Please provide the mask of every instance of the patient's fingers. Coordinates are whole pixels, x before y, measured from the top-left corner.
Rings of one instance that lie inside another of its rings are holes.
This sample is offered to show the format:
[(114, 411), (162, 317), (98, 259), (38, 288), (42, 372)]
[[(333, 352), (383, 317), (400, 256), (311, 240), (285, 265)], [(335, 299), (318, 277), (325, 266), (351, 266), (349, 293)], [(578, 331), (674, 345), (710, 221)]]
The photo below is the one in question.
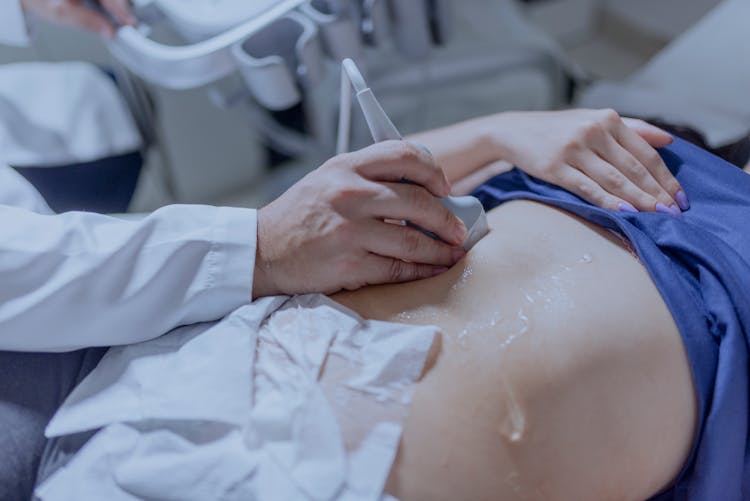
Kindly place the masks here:
[[(596, 149), (600, 156), (625, 176), (631, 183), (623, 187), (623, 192), (614, 193), (637, 206), (640, 210), (653, 211), (658, 201), (667, 207), (676, 204), (671, 195), (660, 185), (646, 166), (629, 151), (624, 148), (612, 136), (608, 136), (602, 146)], [(647, 206), (642, 205), (639, 195), (643, 192), (648, 193), (656, 201)], [(644, 142), (645, 146), (653, 151), (658, 158), (657, 153)], [(637, 193), (633, 188), (638, 188)]]
[(593, 152), (585, 152), (583, 161), (572, 165), (582, 172), (587, 175), (603, 189), (610, 194), (635, 206), (638, 210), (645, 211), (651, 211), (655, 210), (658, 201), (652, 196), (641, 189), (637, 186), (618, 168), (605, 161)]
[[(619, 143), (636, 157), (648, 170), (662, 188), (675, 200), (682, 210), (687, 210), (689, 206), (681, 186), (671, 173), (662, 159), (654, 149), (654, 147), (661, 147), (672, 142), (673, 138), (665, 132), (640, 120), (626, 119), (622, 126), (615, 131), (615, 136)], [(664, 138), (653, 137), (656, 133), (652, 131), (647, 133), (651, 128), (661, 132), (670, 139), (664, 144)], [(678, 195), (681, 191), (684, 195)]]
[(622, 117), (621, 119), (623, 124), (633, 131), (636, 132), (638, 136), (645, 140), (648, 144), (654, 148), (660, 148), (672, 143), (674, 140), (673, 136), (667, 132), (657, 127), (642, 120), (632, 118)]
[(448, 245), (425, 234), (414, 227), (397, 225), (379, 221), (373, 221), (370, 229), (364, 233), (362, 244), (369, 251), (384, 257), (390, 257), (417, 263), (445, 266), (451, 266), (465, 254), (462, 248)]
[(63, 2), (59, 2), (54, 5), (53, 9), (49, 12), (43, 9), (37, 11), (44, 16), (51, 20), (74, 26), (78, 26), (87, 30), (98, 33), (106, 37), (111, 37), (114, 33), (114, 28), (105, 17), (93, 10), (77, 3)]
[(128, 0), (100, 0), (101, 5), (122, 25), (135, 25), (136, 21), (131, 12)]
[(623, 211), (628, 212), (638, 212), (635, 207), (604, 189), (587, 174), (572, 166), (566, 166), (560, 170), (558, 184), (590, 203), (606, 209)]

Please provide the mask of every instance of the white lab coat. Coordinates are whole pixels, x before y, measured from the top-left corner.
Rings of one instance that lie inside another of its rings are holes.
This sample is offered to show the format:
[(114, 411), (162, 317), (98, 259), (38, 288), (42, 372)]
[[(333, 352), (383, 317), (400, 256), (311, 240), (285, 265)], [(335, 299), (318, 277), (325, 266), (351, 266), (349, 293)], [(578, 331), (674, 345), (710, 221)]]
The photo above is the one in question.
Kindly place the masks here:
[[(256, 210), (183, 205), (165, 207), (138, 221), (127, 221), (103, 215), (84, 213), (52, 214), (39, 193), (17, 173), (0, 162), (0, 350), (37, 351), (63, 351), (86, 347), (133, 343), (157, 337), (180, 325), (219, 319), (251, 299), (256, 243)], [(0, 5), (0, 42), (22, 44), (27, 41), (23, 15), (16, 0), (1, 0)], [(0, 159), (8, 157), (0, 149)]]
[(104, 346), (137, 342), (157, 337), (180, 325), (219, 319), (251, 299), (256, 242), (256, 211), (248, 209), (179, 205), (165, 207), (138, 221), (129, 221), (98, 214), (82, 213), (51, 214), (38, 193), (22, 177), (6, 166), (0, 166), (0, 350), (35, 351), (64, 351), (90, 346)]

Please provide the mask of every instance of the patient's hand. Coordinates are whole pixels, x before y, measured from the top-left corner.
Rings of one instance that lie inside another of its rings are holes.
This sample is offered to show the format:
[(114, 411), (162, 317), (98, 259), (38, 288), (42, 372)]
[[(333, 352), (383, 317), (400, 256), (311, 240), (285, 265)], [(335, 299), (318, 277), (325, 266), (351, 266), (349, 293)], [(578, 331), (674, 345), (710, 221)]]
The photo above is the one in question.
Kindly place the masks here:
[[(443, 172), (428, 153), (406, 141), (386, 141), (356, 152), (337, 156), (301, 180), (275, 201), (258, 211), (258, 241), (253, 296), (315, 292), (334, 292), (341, 289), (354, 289), (370, 284), (406, 281), (430, 277), (445, 271), (466, 253), (459, 247), (467, 234), (462, 222), (436, 200), (434, 196), (447, 196), (451, 189)], [(384, 220), (407, 220), (440, 236), (444, 242), (429, 237), (412, 227), (390, 224)], [(408, 179), (412, 184), (401, 183)]]
[(508, 161), (533, 176), (565, 188), (591, 203), (608, 209), (630, 211), (636, 210), (670, 212), (676, 214), (688, 208), (687, 199), (679, 184), (654, 149), (671, 143), (673, 139), (669, 134), (640, 120), (623, 119), (613, 110), (570, 110), (555, 112), (531, 112), (505, 113), (480, 119), (478, 124), (498, 148), (500, 158)]

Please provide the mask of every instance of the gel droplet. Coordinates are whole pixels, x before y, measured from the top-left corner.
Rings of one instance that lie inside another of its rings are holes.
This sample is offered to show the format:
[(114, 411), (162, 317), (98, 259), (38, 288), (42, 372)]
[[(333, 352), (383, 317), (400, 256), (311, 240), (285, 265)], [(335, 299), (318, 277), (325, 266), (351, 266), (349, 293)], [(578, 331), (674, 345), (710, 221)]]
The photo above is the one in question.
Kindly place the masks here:
[(453, 290), (457, 290), (465, 287), (468, 281), (473, 274), (473, 268), (470, 266), (466, 266), (463, 270), (461, 276), (456, 282), (452, 284), (451, 289)]
[(578, 262), (583, 264), (587, 264), (592, 262), (593, 261), (593, 257), (590, 254), (586, 253), (580, 258), (579, 258)]
[(512, 443), (519, 443), (523, 438), (526, 426), (525, 417), (522, 409), (516, 398), (512, 389), (505, 378), (501, 378), (506, 394), (506, 400), (508, 408), (506, 417), (497, 430), (501, 435)]
[(530, 321), (523, 309), (519, 309), (516, 316), (516, 320), (512, 325), (511, 323), (512, 329), (507, 335), (505, 339), (500, 343), (498, 348), (501, 350), (506, 348), (519, 337), (528, 331)]

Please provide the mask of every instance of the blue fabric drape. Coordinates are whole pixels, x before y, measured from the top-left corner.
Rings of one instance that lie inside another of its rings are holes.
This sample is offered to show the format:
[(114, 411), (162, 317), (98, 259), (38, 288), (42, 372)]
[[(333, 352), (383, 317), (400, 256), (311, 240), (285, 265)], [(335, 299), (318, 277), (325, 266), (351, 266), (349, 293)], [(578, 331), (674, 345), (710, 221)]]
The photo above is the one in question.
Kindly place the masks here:
[(660, 150), (660, 154), (689, 197), (692, 207), (679, 218), (656, 213), (622, 213), (597, 208), (562, 189), (531, 177), (516, 169), (491, 179), (474, 192), (488, 210), (508, 200), (523, 198), (543, 202), (566, 210), (602, 227), (618, 231), (631, 241), (668, 307), (680, 331), (690, 362), (699, 402), (699, 417), (696, 437), (690, 457), (673, 486), (653, 499), (657, 500), (726, 501), (750, 499), (750, 468), (748, 440), (749, 393), (748, 338), (750, 331), (750, 176), (730, 164), (678, 138), (673, 144)]

